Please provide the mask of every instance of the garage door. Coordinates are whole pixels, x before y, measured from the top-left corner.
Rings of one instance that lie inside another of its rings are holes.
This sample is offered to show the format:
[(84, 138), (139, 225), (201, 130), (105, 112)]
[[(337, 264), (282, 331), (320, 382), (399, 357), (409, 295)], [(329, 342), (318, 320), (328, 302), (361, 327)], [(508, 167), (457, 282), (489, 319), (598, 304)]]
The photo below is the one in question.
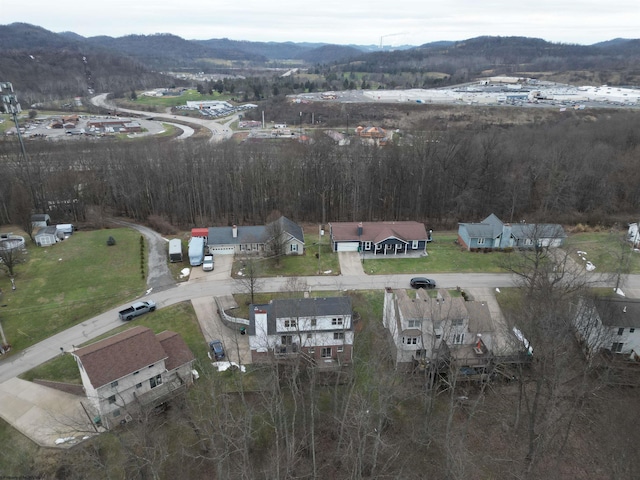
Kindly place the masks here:
[(236, 252), (235, 251), (234, 247), (209, 247), (210, 254), (211, 253), (221, 255), (232, 255)]
[(359, 242), (339, 242), (337, 245), (337, 252), (358, 252)]

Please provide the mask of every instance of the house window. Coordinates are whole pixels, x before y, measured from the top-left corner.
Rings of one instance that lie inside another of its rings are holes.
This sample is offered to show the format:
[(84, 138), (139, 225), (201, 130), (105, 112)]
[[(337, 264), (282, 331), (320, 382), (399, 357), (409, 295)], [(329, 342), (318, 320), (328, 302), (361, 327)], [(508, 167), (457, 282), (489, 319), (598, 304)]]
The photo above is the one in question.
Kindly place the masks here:
[(115, 409), (114, 411), (113, 409), (112, 416), (115, 418), (119, 417), (121, 414), (120, 409)]
[(371, 241), (367, 241), (365, 242), (364, 243), (364, 249), (367, 250), (371, 250), (372, 243)]
[(338, 346), (337, 349), (337, 353), (343, 353), (344, 349), (342, 346)]
[(135, 375), (139, 374), (139, 371), (135, 371), (134, 373), (133, 371), (133, 375)]
[(635, 328), (630, 328), (629, 331), (629, 333), (633, 333), (635, 332)]
[(114, 388), (118, 386), (118, 381), (115, 381), (111, 383), (111, 388)]
[(623, 347), (623, 343), (619, 342), (615, 342), (612, 344), (611, 351), (615, 353), (619, 353), (621, 352)]
[(417, 342), (418, 338), (416, 337), (403, 337), (403, 344), (412, 345), (417, 345)]
[(286, 346), (287, 345), (292, 345), (293, 342), (292, 341), (293, 337), (290, 335), (282, 335), (281, 338), (281, 344)]
[(154, 365), (155, 364), (151, 364), (151, 366), (150, 364), (148, 368), (152, 368)]
[(464, 333), (460, 333), (462, 334), (454, 334), (453, 340), (453, 344), (457, 344), (458, 345), (463, 343), (464, 341)]
[(333, 336), (334, 340), (344, 340), (344, 332), (334, 332)]
[(136, 386), (137, 389), (142, 387), (142, 383), (137, 383)]
[(418, 249), (419, 245), (419, 241), (417, 240), (413, 240), (412, 243), (412, 249), (414, 250)]
[(108, 399), (109, 404), (114, 404), (116, 401), (116, 397), (115, 395), (111, 395)]
[(290, 246), (290, 251), (293, 252), (298, 252), (298, 244), (292, 243)]
[(312, 320), (311, 318), (310, 324), (311, 322), (311, 327), (316, 327), (317, 325), (317, 321), (314, 317)]
[(156, 375), (158, 376), (153, 377), (149, 380), (150, 382), (150, 386), (152, 389), (162, 384), (162, 378), (160, 374)]
[(321, 351), (321, 357), (324, 358), (331, 358), (332, 356), (332, 351), (331, 347), (323, 347)]
[(421, 349), (417, 349), (415, 355), (416, 358), (421, 358), (426, 354), (426, 350)]
[(624, 331), (624, 328), (619, 328), (617, 334), (619, 335), (623, 335)]
[(485, 243), (485, 238), (478, 238), (477, 244), (480, 245), (484, 245)]
[(408, 327), (411, 328), (420, 328), (421, 326), (422, 321), (420, 320), (408, 320)]
[(311, 355), (315, 354), (315, 348), (309, 348), (308, 351), (309, 354)]
[(313, 335), (311, 334), (313, 333), (307, 333), (306, 336), (307, 339), (311, 339)]
[(295, 320), (285, 320), (284, 324), (285, 326), (285, 328), (296, 328), (297, 324), (297, 321)]
[(452, 319), (452, 323), (451, 321), (452, 326), (462, 326), (464, 323), (464, 319), (459, 318), (461, 319)]
[(531, 239), (525, 239), (524, 244), (525, 246), (529, 246), (533, 245), (533, 240)]
[(332, 325), (343, 325), (343, 319), (341, 318), (333, 318), (332, 321)]

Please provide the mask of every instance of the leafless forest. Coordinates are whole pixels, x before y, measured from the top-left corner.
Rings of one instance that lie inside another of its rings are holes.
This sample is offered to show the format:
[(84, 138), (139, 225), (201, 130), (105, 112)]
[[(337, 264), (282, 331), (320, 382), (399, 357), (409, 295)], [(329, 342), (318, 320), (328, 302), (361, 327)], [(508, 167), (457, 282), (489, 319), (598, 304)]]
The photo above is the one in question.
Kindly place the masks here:
[(56, 218), (97, 223), (105, 215), (126, 215), (143, 222), (152, 214), (180, 227), (261, 223), (275, 210), (296, 221), (422, 220), (436, 227), (452, 227), (459, 221), (476, 220), (493, 212), (506, 220), (607, 223), (618, 214), (635, 214), (640, 200), (638, 115), (634, 112), (602, 112), (556, 118), (545, 123), (505, 127), (470, 124), (466, 129), (443, 129), (399, 135), (395, 144), (382, 148), (353, 143), (345, 148), (334, 145), (329, 138), (317, 131), (310, 146), (291, 142), (253, 144), (186, 142), (153, 139), (134, 142), (91, 141), (69, 142), (28, 141), (26, 145), (27, 159), (23, 158), (16, 140), (3, 140), (0, 144), (0, 223), (19, 223), (20, 210), (52, 211)]

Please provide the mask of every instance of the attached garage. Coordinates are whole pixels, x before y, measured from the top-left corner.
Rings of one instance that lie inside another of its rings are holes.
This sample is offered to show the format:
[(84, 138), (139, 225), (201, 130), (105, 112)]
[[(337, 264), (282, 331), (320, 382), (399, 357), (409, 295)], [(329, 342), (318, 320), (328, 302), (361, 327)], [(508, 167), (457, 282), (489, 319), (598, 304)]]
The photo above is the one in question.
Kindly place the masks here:
[(227, 246), (219, 246), (217, 247), (209, 246), (209, 252), (215, 255), (232, 255), (235, 253), (235, 249), (232, 245), (231, 247)]
[(359, 250), (359, 242), (336, 242), (335, 252), (358, 252)]

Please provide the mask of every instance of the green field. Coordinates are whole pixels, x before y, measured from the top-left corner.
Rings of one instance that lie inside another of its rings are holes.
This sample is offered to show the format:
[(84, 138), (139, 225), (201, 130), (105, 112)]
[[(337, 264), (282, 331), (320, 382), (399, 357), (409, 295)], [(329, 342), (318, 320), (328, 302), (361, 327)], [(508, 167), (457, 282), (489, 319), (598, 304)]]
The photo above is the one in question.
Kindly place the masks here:
[[(623, 265), (628, 265), (628, 273), (635, 274), (640, 273), (640, 252), (633, 251), (627, 243), (622, 241), (623, 235), (619, 232), (615, 233), (605, 232), (587, 232), (572, 234), (567, 240), (565, 248), (573, 259), (579, 264), (584, 264), (585, 262), (582, 257), (591, 262), (596, 266), (596, 272), (617, 272)], [(577, 251), (586, 252), (586, 255), (578, 255)]]
[[(2, 291), (0, 317), (7, 340), (13, 347), (12, 354), (87, 319), (136, 297), (143, 293), (146, 287), (146, 241), (144, 249), (144, 275), (141, 271), (141, 261), (140, 234), (130, 229), (110, 229), (87, 232), (77, 232), (68, 239), (49, 247), (36, 247), (26, 236), (28, 253), (26, 263), (17, 266), (15, 272), (16, 291), (12, 291), (10, 280), (6, 274), (0, 274), (0, 287)], [(110, 247), (105, 244), (110, 235), (116, 239), (116, 245)]]
[(134, 108), (142, 106), (150, 106), (168, 108), (186, 104), (187, 101), (202, 101), (213, 100), (226, 101), (230, 99), (230, 95), (222, 95), (215, 92), (211, 95), (202, 95), (194, 89), (190, 89), (177, 96), (150, 97), (148, 96), (138, 95), (136, 100), (128, 100), (118, 99), (118, 105), (127, 108)]

